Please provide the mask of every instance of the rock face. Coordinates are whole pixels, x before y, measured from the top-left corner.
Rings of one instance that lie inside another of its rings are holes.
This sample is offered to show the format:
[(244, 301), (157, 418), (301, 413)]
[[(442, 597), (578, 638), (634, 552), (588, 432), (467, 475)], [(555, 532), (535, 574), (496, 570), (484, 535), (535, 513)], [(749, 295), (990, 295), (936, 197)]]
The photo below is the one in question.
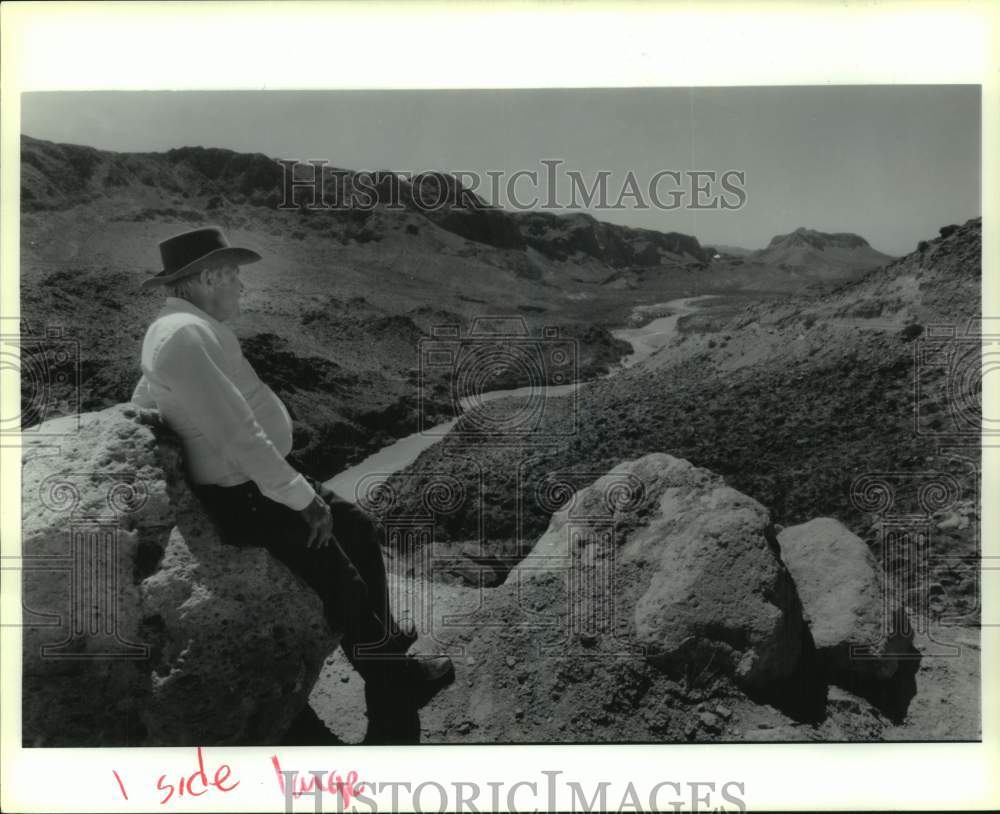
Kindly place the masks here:
[(882, 681), (891, 678), (898, 669), (900, 656), (912, 652), (912, 632), (890, 636), (887, 632), (905, 618), (903, 609), (897, 599), (884, 611), (885, 590), (881, 568), (863, 541), (833, 518), (817, 518), (809, 522), (782, 530), (778, 535), (781, 555), (794, 580), (818, 654), (832, 680), (849, 685), (870, 680)]
[(305, 704), (324, 661), (337, 643), (324, 622), (320, 600), (303, 582), (263, 549), (224, 546), (183, 479), (179, 453), (169, 436), (156, 428), (155, 415), (121, 405), (98, 412), (44, 422), (27, 435), (22, 472), (23, 532), (23, 744), (30, 746), (167, 746), (219, 744), (265, 744), (277, 742)]
[[(620, 541), (614, 583), (625, 609), (632, 617), (636, 642), (657, 662), (669, 667), (689, 667), (713, 660), (746, 687), (763, 687), (794, 672), (801, 646), (801, 615), (794, 588), (775, 551), (768, 513), (759, 503), (726, 486), (720, 477), (669, 455), (657, 453), (620, 465), (576, 496), (573, 505), (556, 514), (532, 556), (566, 545), (567, 526), (574, 523), (574, 514), (592, 518), (615, 507), (609, 516)], [(592, 542), (573, 549), (574, 564), (585, 572), (595, 554)], [(576, 606), (570, 613), (583, 614), (579, 594), (570, 599)]]
[(479, 590), (448, 585), (437, 595), (415, 599), (414, 609), (441, 609), (441, 622), (417, 624), (455, 661), (459, 680), (424, 708), (422, 720), (428, 739), (437, 742), (537, 742), (555, 739), (564, 742), (685, 740), (686, 696), (731, 680), (761, 695), (795, 680), (806, 633), (793, 583), (777, 556), (767, 512), (753, 500), (727, 487), (720, 477), (662, 452), (625, 462), (576, 490), (560, 480), (549, 483), (538, 497), (555, 509), (548, 529), (501, 585), (480, 596)]
[(598, 259), (617, 269), (627, 266), (659, 266), (663, 254), (685, 256), (692, 261), (707, 262), (710, 258), (695, 237), (678, 233), (663, 233), (642, 229), (636, 229), (598, 221), (584, 212), (561, 216), (543, 210), (514, 215), (527, 244), (545, 256), (558, 260), (565, 260), (578, 252)]

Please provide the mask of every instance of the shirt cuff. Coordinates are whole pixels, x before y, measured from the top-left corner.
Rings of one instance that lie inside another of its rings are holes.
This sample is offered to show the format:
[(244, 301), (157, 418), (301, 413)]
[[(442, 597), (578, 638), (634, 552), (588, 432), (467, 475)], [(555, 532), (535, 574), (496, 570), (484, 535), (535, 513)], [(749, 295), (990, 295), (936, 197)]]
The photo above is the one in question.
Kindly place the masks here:
[(295, 511), (300, 511), (306, 508), (316, 497), (316, 492), (302, 474), (298, 474), (290, 483), (278, 492), (267, 495), (276, 501), (282, 503)]
[(139, 380), (130, 398), (130, 402), (142, 408), (154, 409), (158, 406), (151, 396), (148, 384), (144, 377)]

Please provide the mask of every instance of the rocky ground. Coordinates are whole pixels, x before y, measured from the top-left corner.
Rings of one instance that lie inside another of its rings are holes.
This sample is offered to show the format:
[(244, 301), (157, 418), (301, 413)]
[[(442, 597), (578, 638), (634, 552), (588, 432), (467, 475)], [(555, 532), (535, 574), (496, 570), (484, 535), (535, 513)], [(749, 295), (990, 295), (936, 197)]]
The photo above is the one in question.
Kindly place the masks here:
[[(965, 473), (979, 461), (974, 449), (968, 466), (963, 455), (941, 455), (970, 437), (961, 412), (979, 409), (975, 391), (954, 405), (947, 402), (948, 366), (915, 361), (918, 349), (929, 347), (925, 328), (946, 325), (958, 328), (960, 349), (971, 347), (960, 338), (979, 313), (980, 224), (973, 220), (923, 253), (911, 255), (821, 299), (792, 299), (740, 308), (735, 316), (717, 316), (681, 318), (681, 335), (636, 367), (581, 388), (577, 398), (547, 400), (543, 410), (530, 410), (526, 399), (507, 401), (510, 415), (524, 414), (523, 432), (511, 433), (502, 446), (485, 433), (457, 435), (432, 448), (394, 481), (403, 505), (416, 498), (438, 472), (463, 473), (466, 483), (481, 484), (486, 493), (481, 505), (468, 501), (438, 522), (441, 541), (474, 539), (482, 510), (493, 539), (532, 543), (546, 527), (549, 515), (540, 488), (553, 489), (560, 479), (576, 485), (610, 470), (619, 460), (663, 449), (718, 473), (769, 508), (776, 523), (788, 525), (821, 514), (835, 515), (863, 533), (873, 520), (853, 494), (851, 484), (865, 474), (946, 471)], [(941, 528), (945, 534), (970, 539), (970, 525)], [(851, 312), (878, 313), (878, 325)]]
[[(450, 438), (427, 452), (394, 480), (402, 511), (408, 511), (443, 470), (482, 491), (480, 501), (463, 503), (435, 521), (440, 583), (500, 585), (546, 528), (554, 505), (624, 460), (662, 449), (720, 474), (731, 485), (767, 506), (774, 522), (784, 527), (822, 515), (837, 517), (866, 542), (893, 579), (915, 567), (913, 548), (887, 549), (894, 514), (923, 514), (929, 541), (926, 584), (902, 583), (908, 611), (917, 618), (917, 647), (924, 652), (911, 712), (903, 722), (862, 723), (871, 712), (863, 703), (837, 696), (827, 723), (799, 732), (799, 737), (824, 737), (823, 725), (849, 738), (978, 738), (978, 584), (974, 568), (979, 551), (979, 443), (962, 422), (978, 410), (978, 392), (955, 390), (954, 379), (963, 377), (962, 356), (948, 357), (951, 368), (917, 352), (941, 347), (936, 326), (956, 326), (960, 338), (979, 312), (980, 222), (972, 221), (931, 241), (923, 249), (817, 300), (792, 299), (772, 304), (722, 308), (707, 317), (690, 317), (687, 331), (641, 366), (581, 389), (578, 401), (555, 399), (537, 423), (499, 447), (488, 438)], [(613, 736), (617, 722), (593, 729), (595, 739)], [(840, 708), (865, 711), (838, 721), (834, 712)], [(510, 401), (510, 411), (524, 409), (525, 402)], [(924, 489), (939, 490), (940, 502)], [(421, 576), (419, 557), (412, 572)], [(956, 650), (939, 644), (962, 643)]]
[[(908, 255), (866, 273), (867, 262), (883, 262), (864, 241), (797, 230), (761, 252), (712, 258), (692, 237), (610, 227), (585, 216), (559, 219), (457, 211), (292, 212), (277, 210), (275, 166), (268, 158), (192, 147), (157, 155), (114, 154), (24, 139), (22, 161), (21, 301), (24, 333), (39, 339), (22, 345), (24, 424), (126, 401), (137, 378), (138, 347), (158, 299), (136, 293), (139, 280), (157, 268), (156, 241), (196, 225), (219, 223), (235, 244), (258, 248), (266, 259), (248, 270), (245, 311), (235, 327), (254, 366), (289, 406), (296, 420), (294, 463), (323, 479), (418, 426), (455, 415), (449, 372), (420, 373), (420, 347), (436, 325), (457, 323), (467, 330), (483, 314), (518, 315), (532, 337), (549, 324), (578, 342), (577, 377), (595, 380), (572, 398), (500, 402), (521, 426), (486, 433), (467, 415), (458, 426), (473, 434), (448, 437), (389, 483), (403, 512), (435, 504), (433, 560), (390, 549), (400, 602), (427, 630), (449, 632), (417, 643), (423, 650), (454, 652), (459, 680), (424, 712), (427, 742), (958, 739), (979, 737), (977, 554), (979, 490), (977, 339), (962, 339), (980, 308), (980, 223), (949, 227)], [(533, 657), (540, 642), (510, 623), (526, 606), (544, 614), (553, 593), (543, 573), (518, 595), (522, 565), (570, 497), (624, 462), (663, 452), (709, 471), (762, 507), (776, 531), (823, 516), (835, 517), (861, 540), (894, 581), (914, 568), (912, 546), (896, 546), (891, 525), (896, 514), (922, 514), (932, 555), (926, 584), (899, 583), (921, 658), (906, 716), (900, 717), (833, 682), (827, 686), (821, 713), (774, 703), (713, 661), (678, 675), (640, 658)], [(682, 318), (679, 335), (638, 366), (599, 380), (628, 350), (611, 336), (637, 305), (708, 293), (720, 295), (704, 312)], [(358, 684), (334, 655), (312, 695), (312, 706), (342, 741), (359, 740)], [(819, 239), (836, 239), (837, 271), (816, 276), (803, 266)], [(522, 383), (510, 363), (491, 369), (480, 390)], [(453, 618), (470, 618), (473, 635)]]
[[(915, 634), (911, 660), (897, 662), (898, 673), (873, 694), (855, 682), (822, 678), (801, 662), (807, 655), (787, 641), (776, 647), (766, 645), (787, 635), (778, 628), (754, 628), (756, 581), (767, 572), (766, 559), (698, 572), (693, 560), (678, 568), (678, 556), (707, 539), (706, 553), (748, 522), (731, 509), (754, 502), (723, 505), (704, 496), (689, 504), (695, 536), (685, 537), (685, 521), (671, 522), (686, 511), (641, 513), (640, 525), (618, 524), (623, 561), (615, 563), (614, 594), (619, 606), (615, 623), (592, 636), (568, 635), (564, 619), (567, 586), (544, 561), (565, 550), (561, 524), (554, 522), (531, 555), (511, 571), (502, 587), (486, 588), (408, 577), (393, 562), (390, 576), (401, 614), (416, 619), (426, 633), (415, 647), (422, 653), (448, 653), (456, 664), (457, 684), (441, 692), (421, 714), (427, 743), (674, 742), (758, 742), (977, 739), (980, 731), (978, 630), (965, 626), (942, 628)], [(812, 578), (826, 583), (823, 591), (809, 590), (810, 579), (800, 565), (791, 568), (808, 611), (816, 648), (862, 623), (858, 614), (870, 613), (868, 634), (877, 629), (883, 594), (879, 590), (857, 593), (857, 565), (832, 569), (824, 561), (830, 543), (820, 539)], [(330, 658), (309, 700), (334, 737), (348, 743), (360, 743), (365, 727), (362, 684), (339, 652)], [(684, 645), (686, 623), (697, 636), (720, 637), (722, 642), (751, 642), (772, 661), (758, 660), (756, 689), (727, 667), (728, 644), (666, 670), (637, 650), (665, 634), (654, 650)], [(641, 628), (659, 616), (635, 611), (645, 601), (680, 612), (651, 639)], [(697, 586), (692, 598), (676, 585), (665, 590), (648, 555), (662, 551), (665, 578)], [(743, 596), (729, 622), (722, 622), (726, 604), (712, 590)], [(841, 550), (839, 561), (864, 564), (863, 542), (841, 531), (856, 545), (855, 556)], [(629, 568), (646, 538), (656, 546), (640, 556), (641, 572)], [(712, 522), (715, 537), (704, 537), (702, 522)], [(786, 607), (781, 618), (797, 619), (795, 607)], [(954, 652), (945, 652), (940, 642), (956, 646)]]

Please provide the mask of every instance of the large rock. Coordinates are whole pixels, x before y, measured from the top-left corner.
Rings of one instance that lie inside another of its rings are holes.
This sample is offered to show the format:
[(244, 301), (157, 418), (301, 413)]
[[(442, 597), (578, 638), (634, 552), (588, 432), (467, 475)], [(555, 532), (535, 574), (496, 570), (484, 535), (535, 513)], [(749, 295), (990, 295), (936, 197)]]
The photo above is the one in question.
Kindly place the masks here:
[[(594, 570), (593, 561), (614, 558), (613, 587), (622, 612), (631, 615), (634, 640), (655, 661), (667, 667), (689, 669), (712, 662), (748, 688), (763, 688), (795, 671), (800, 653), (802, 632), (801, 612), (793, 584), (778, 557), (768, 513), (759, 503), (727, 486), (719, 476), (661, 452), (622, 464), (576, 495), (569, 506), (553, 515), (549, 528), (525, 563), (527, 567), (569, 547), (574, 569), (582, 575)], [(604, 516), (614, 530), (615, 549), (598, 550), (601, 544), (581, 536), (577, 545), (570, 528)], [(584, 618), (595, 598), (578, 589), (570, 598), (572, 618)], [(578, 585), (595, 585), (585, 576)]]
[(889, 679), (897, 672), (900, 656), (912, 657), (912, 634), (905, 622), (905, 613), (898, 600), (887, 597), (882, 570), (865, 543), (833, 518), (817, 518), (806, 523), (784, 529), (777, 535), (782, 558), (793, 577), (818, 654), (831, 678), (839, 683), (850, 685), (870, 680), (883, 681)]
[(421, 711), (426, 737), (431, 742), (632, 742), (685, 740), (690, 723), (689, 698), (735, 681), (767, 700), (781, 701), (780, 694), (797, 681), (806, 632), (792, 581), (777, 556), (766, 510), (753, 500), (727, 487), (720, 477), (667, 454), (655, 453), (624, 463), (580, 488), (582, 473), (553, 474), (536, 498), (555, 509), (547, 531), (501, 585), (483, 592), (447, 584), (416, 581), (411, 606), (427, 639), (423, 648), (452, 655), (458, 680)]
[(22, 475), (24, 579), (23, 680), (23, 743), (35, 746), (262, 744), (277, 742), (305, 704), (324, 661), (337, 642), (324, 621), (320, 599), (303, 582), (263, 549), (224, 546), (183, 480), (179, 453), (168, 435), (155, 428), (155, 415), (121, 405), (98, 412), (46, 422), (26, 434)]

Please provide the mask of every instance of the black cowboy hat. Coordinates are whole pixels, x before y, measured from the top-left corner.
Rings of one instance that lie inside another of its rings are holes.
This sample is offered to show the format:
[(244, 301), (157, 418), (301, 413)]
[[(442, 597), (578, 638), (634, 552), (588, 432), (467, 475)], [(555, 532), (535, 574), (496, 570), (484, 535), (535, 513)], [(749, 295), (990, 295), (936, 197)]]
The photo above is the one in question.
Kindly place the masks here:
[(170, 283), (208, 267), (228, 263), (236, 265), (245, 265), (263, 259), (257, 252), (245, 248), (231, 247), (220, 229), (216, 227), (207, 227), (178, 234), (159, 243), (163, 270), (143, 281), (141, 288), (149, 288)]

